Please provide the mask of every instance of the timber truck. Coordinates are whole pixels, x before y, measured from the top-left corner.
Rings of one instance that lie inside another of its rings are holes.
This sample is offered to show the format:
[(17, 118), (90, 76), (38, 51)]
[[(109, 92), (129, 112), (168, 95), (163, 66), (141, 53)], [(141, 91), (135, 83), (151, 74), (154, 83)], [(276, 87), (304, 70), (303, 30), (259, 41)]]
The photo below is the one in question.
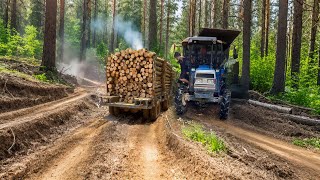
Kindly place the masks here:
[(109, 113), (112, 115), (117, 116), (121, 114), (121, 112), (134, 112), (142, 111), (144, 119), (155, 121), (161, 112), (167, 110), (171, 101), (170, 98), (173, 97), (173, 92), (172, 88), (174, 80), (175, 74), (171, 65), (168, 61), (160, 58), (154, 53), (144, 49), (136, 50), (128, 49), (116, 53), (108, 57), (106, 69), (107, 89), (107, 96), (102, 98), (102, 104), (109, 106)]
[(227, 119), (228, 115), (231, 96), (231, 92), (228, 87), (227, 78), (228, 67), (237, 62), (236, 60), (238, 55), (234, 49), (233, 59), (229, 59), (229, 50), (232, 43), (240, 33), (240, 31), (234, 30), (212, 29), (204, 28), (200, 31), (199, 36), (186, 38), (182, 43), (183, 51), (183, 55), (187, 65), (187, 71), (188, 83), (184, 81), (179, 80), (175, 98), (175, 107), (177, 115), (183, 115), (187, 110), (188, 102), (194, 102), (199, 105), (202, 105), (210, 103), (215, 103), (220, 105), (220, 119)]

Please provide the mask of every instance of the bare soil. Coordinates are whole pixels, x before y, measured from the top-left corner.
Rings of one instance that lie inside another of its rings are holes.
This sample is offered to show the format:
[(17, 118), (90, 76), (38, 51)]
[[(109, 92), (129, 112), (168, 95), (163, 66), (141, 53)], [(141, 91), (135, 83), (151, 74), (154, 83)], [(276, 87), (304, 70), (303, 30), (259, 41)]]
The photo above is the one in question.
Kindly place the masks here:
[[(176, 116), (172, 107), (161, 115), (156, 122), (145, 122), (141, 117), (141, 113), (131, 114), (124, 114), (119, 117), (110, 116), (106, 107), (98, 108), (92, 98), (97, 100), (95, 95), (90, 95), (84, 90), (78, 90), (66, 98), (29, 108), (0, 114), (0, 142), (4, 142), (0, 147), (0, 179), (320, 179), (320, 151), (305, 149), (294, 146), (290, 143), (294, 138), (315, 137), (320, 137), (319, 127), (304, 126), (283, 118), (278, 114), (271, 111), (246, 104), (234, 103), (231, 109), (231, 117), (226, 122), (218, 119), (218, 107), (212, 106), (206, 108), (190, 107), (188, 113), (180, 118)], [(190, 120), (203, 124), (208, 131), (212, 130), (227, 143), (228, 150), (226, 153), (212, 154), (201, 144), (190, 141), (182, 135), (181, 130), (185, 123)], [(13, 148), (8, 151), (14, 139), (12, 131), (16, 139)], [(97, 89), (95, 93), (101, 90)]]
[(73, 92), (73, 88), (68, 87), (63, 85), (56, 85), (47, 83), (35, 82), (11, 75), (5, 74), (0, 74), (0, 113), (6, 112), (36, 105), (63, 98), (67, 96), (68, 94)]
[(0, 142), (1, 140), (0, 149), (0, 160), (4, 160), (8, 158), (29, 153), (30, 149), (49, 143), (61, 134), (62, 134), (69, 128), (77, 127), (82, 124), (85, 117), (92, 113), (91, 109), (95, 108), (95, 104), (91, 101), (86, 92), (81, 92), (73, 96), (60, 100), (36, 106), (26, 109), (0, 114)]

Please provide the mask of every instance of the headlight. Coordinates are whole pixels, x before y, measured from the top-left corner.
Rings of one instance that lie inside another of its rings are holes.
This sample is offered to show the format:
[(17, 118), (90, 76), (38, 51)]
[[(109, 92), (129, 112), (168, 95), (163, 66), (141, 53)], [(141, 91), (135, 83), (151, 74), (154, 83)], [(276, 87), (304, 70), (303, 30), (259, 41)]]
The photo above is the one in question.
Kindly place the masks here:
[(209, 80), (211, 79), (207, 80), (207, 83), (210, 84), (214, 84), (214, 80), (213, 79)]
[(196, 79), (196, 83), (203, 83), (203, 79)]

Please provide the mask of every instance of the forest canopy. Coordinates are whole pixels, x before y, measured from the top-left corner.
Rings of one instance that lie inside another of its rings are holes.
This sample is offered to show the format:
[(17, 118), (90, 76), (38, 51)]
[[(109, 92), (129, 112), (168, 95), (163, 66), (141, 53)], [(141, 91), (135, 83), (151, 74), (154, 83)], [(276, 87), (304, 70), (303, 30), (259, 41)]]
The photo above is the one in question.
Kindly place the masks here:
[(104, 70), (105, 60), (109, 53), (128, 48), (145, 48), (150, 49), (174, 64), (175, 68), (179, 72), (179, 67), (173, 57), (174, 51), (181, 51), (181, 42), (184, 38), (197, 35), (202, 27), (212, 28), (235, 29), (241, 30), (242, 34), (237, 38), (234, 44), (239, 53), (240, 71), (241, 79), (239, 83), (248, 89), (256, 90), (272, 98), (279, 99), (292, 103), (313, 108), (320, 114), (320, 33), (319, 0), (257, 0), (251, 1), (245, 0), (120, 0), (4, 0), (0, 2), (0, 56), (35, 58), (45, 66), (53, 66), (49, 69), (61, 68), (61, 63), (68, 63), (72, 61), (94, 63)]

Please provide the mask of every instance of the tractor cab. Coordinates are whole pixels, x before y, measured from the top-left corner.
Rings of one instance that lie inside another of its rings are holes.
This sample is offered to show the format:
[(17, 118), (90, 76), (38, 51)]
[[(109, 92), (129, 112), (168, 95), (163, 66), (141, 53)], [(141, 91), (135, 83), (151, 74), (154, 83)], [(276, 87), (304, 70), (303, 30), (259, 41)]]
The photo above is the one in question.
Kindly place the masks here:
[(227, 58), (227, 54), (224, 50), (224, 46), (225, 42), (219, 40), (215, 37), (191, 37), (184, 40), (182, 44), (183, 46), (183, 53), (186, 58), (188, 66), (189, 74), (189, 93), (199, 100), (203, 99), (208, 100), (213, 102), (217, 102), (220, 91), (219, 84), (224, 72), (223, 64)]
[[(182, 42), (183, 52), (188, 69), (189, 84), (186, 87), (185, 83), (178, 91), (176, 95), (176, 109), (178, 114), (183, 114), (186, 109), (184, 106), (186, 106), (187, 102), (192, 101), (203, 104), (204, 103), (219, 103), (225, 104), (229, 97), (224, 98), (225, 96), (229, 96), (227, 92), (225, 73), (226, 73), (226, 66), (225, 66), (229, 59), (229, 49), (235, 38), (239, 35), (240, 31), (231, 30), (213, 29), (204, 28), (200, 31), (199, 36), (189, 37)], [(222, 112), (222, 118), (226, 118), (228, 107), (224, 106)]]

